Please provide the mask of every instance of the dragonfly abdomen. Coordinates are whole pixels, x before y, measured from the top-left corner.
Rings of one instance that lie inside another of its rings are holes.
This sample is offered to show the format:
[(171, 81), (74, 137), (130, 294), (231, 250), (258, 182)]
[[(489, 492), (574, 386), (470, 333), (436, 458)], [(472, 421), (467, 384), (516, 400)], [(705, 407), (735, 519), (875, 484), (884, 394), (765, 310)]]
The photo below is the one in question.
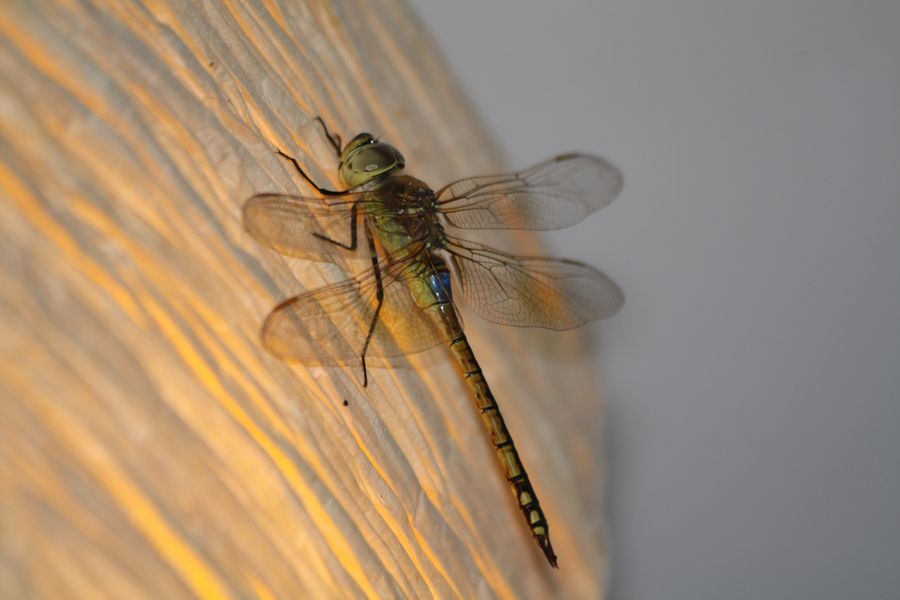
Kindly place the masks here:
[(477, 408), (487, 429), (493, 446), (519, 506), (534, 537), (552, 566), (557, 567), (557, 559), (550, 542), (547, 521), (497, 403), (468, 342), (452, 304), (452, 298), (450, 272), (444, 260), (438, 256), (429, 254), (418, 277), (410, 280), (414, 296), (421, 307), (432, 310), (445, 327), (451, 341), (450, 347), (460, 366), (467, 384), (471, 391)]
[(502, 415), (471, 348), (457, 320), (455, 335), (450, 347), (462, 369), (467, 383), (473, 393), (475, 404), (489, 433), (490, 438), (515, 497), (534, 537), (551, 565), (557, 568), (557, 558), (552, 548), (547, 521)]

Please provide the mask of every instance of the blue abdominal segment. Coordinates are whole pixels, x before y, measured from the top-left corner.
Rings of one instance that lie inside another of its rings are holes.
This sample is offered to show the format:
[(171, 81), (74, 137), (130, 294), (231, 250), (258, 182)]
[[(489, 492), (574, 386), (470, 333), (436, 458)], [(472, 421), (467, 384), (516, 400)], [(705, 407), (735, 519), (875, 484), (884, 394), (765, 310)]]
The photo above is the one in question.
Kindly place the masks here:
[(450, 274), (448, 271), (444, 271), (431, 274), (428, 278), (428, 283), (438, 303), (447, 303), (452, 301), (452, 292)]

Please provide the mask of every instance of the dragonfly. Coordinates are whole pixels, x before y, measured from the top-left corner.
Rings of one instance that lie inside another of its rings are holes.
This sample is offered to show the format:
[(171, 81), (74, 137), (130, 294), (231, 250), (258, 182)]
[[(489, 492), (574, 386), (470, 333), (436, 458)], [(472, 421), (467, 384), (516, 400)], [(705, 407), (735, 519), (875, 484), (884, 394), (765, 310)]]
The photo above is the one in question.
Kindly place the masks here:
[(243, 227), (257, 242), (286, 256), (329, 262), (350, 254), (369, 262), (357, 276), (282, 301), (265, 319), (260, 335), (264, 348), (280, 359), (320, 365), (360, 365), (363, 388), (368, 384), (367, 363), (387, 365), (444, 343), (455, 357), (528, 528), (549, 563), (558, 569), (558, 560), (551, 544), (547, 519), (489, 385), (464, 332), (456, 301), (460, 295), (470, 310), (488, 321), (509, 326), (566, 330), (615, 314), (623, 303), (623, 291), (599, 270), (577, 261), (534, 256), (518, 256), (450, 234), (460, 230), (553, 230), (573, 225), (611, 202), (624, 186), (620, 170), (606, 160), (586, 154), (566, 153), (516, 173), (460, 179), (438, 190), (405, 173), (405, 158), (395, 147), (368, 133), (360, 133), (345, 145), (317, 118), (339, 161), (338, 176), (346, 190), (334, 190), (318, 185), (292, 156), (276, 150), (317, 193), (310, 196), (270, 193), (257, 194), (244, 203)]

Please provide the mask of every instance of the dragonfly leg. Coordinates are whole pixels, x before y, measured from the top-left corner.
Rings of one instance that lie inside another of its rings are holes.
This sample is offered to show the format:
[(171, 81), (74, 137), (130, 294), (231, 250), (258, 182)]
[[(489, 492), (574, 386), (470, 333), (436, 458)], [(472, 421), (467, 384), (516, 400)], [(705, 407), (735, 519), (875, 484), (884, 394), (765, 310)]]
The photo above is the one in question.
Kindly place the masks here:
[(299, 174), (313, 187), (321, 194), (327, 196), (338, 196), (346, 194), (346, 192), (326, 189), (321, 187), (312, 180), (303, 170), (295, 158), (283, 152), (280, 149), (276, 149), (276, 153), (291, 162)]
[(316, 116), (315, 120), (319, 122), (326, 136), (334, 148), (339, 158), (340, 157), (342, 145), (341, 138), (338, 134), (334, 134), (330, 132), (327, 126), (321, 116)]
[(357, 247), (357, 231), (358, 229), (357, 214), (358, 203), (353, 203), (351, 207), (351, 214), (350, 219), (351, 223), (350, 236), (350, 241), (349, 245), (315, 232), (312, 235), (327, 242), (331, 243), (349, 251), (355, 251)]
[(376, 284), (376, 296), (377, 304), (360, 356), (363, 373), (363, 388), (367, 387), (367, 373), (365, 357), (367, 350), (375, 329), (384, 300), (384, 292), (382, 278), (376, 249), (373, 236), (367, 224), (365, 227), (366, 236), (371, 255)]

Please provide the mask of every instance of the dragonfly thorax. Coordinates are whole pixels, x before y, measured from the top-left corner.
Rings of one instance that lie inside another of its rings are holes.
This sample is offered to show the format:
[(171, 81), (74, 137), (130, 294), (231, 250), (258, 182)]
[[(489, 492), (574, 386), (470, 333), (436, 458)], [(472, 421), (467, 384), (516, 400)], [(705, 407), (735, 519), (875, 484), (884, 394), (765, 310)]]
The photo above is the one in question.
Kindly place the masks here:
[(367, 205), (367, 216), (376, 228), (382, 244), (391, 252), (407, 247), (416, 242), (420, 242), (432, 248), (440, 247), (444, 238), (444, 231), (437, 213), (434, 193), (424, 182), (407, 175), (388, 176), (372, 184), (369, 189), (378, 201)]

